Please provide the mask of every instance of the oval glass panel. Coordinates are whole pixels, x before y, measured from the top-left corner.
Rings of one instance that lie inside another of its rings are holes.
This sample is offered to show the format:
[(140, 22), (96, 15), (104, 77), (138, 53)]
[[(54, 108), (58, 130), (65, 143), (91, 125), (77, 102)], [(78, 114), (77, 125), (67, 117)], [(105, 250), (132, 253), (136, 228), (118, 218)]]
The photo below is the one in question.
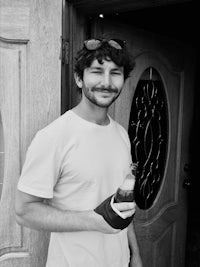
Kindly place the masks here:
[(0, 200), (1, 198), (2, 189), (3, 185), (4, 171), (4, 141), (3, 130), (3, 126), (2, 122), (1, 113), (0, 114)]
[(165, 90), (159, 73), (153, 68), (147, 68), (144, 72), (140, 79), (136, 88), (132, 104), (130, 116), (128, 133), (131, 141), (131, 150), (133, 162), (137, 162), (138, 166), (135, 188), (135, 199), (137, 204), (140, 209), (149, 209), (153, 204), (159, 191), (163, 178), (165, 168), (167, 152), (169, 131), (168, 132), (169, 124), (167, 103)]

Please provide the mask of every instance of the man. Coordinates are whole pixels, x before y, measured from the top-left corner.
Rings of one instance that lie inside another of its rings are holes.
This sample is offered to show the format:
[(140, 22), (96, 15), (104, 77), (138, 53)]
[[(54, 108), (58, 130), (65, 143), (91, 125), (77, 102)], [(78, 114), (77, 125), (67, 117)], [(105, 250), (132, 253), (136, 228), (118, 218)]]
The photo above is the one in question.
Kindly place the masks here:
[(76, 107), (68, 111), (42, 130), (37, 133), (29, 148), (18, 185), (16, 204), (16, 215), (18, 223), (24, 226), (40, 230), (51, 231), (51, 236), (46, 267), (80, 267), (84, 266), (91, 267), (141, 267), (142, 265), (133, 225), (132, 218), (135, 212), (135, 202), (111, 203), (110, 198), (116, 191), (130, 171), (131, 160), (129, 139), (126, 130), (112, 119), (107, 112), (109, 107), (117, 98), (120, 94), (125, 81), (133, 67), (126, 49), (125, 43), (119, 40), (104, 40), (92, 39), (84, 42), (84, 46), (78, 54), (75, 67), (75, 82), (82, 92), (82, 99)]

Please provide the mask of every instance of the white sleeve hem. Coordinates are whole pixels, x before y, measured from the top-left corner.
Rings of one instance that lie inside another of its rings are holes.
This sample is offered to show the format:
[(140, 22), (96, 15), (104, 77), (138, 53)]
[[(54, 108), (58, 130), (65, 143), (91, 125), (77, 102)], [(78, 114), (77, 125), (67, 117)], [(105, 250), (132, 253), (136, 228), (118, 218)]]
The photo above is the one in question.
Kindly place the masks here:
[(47, 199), (53, 198), (53, 194), (46, 192), (31, 188), (30, 187), (25, 185), (21, 183), (19, 183), (17, 189), (18, 187), (18, 190), (31, 195), (43, 198), (49, 198)]

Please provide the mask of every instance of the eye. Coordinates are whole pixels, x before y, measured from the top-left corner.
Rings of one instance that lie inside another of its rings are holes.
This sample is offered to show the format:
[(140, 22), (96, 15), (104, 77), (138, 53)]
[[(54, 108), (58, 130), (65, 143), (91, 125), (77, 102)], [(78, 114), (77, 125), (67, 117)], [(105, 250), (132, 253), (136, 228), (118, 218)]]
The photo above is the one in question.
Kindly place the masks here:
[(101, 68), (92, 68), (90, 71), (90, 73), (95, 74), (102, 74), (102, 72), (103, 72)]
[(114, 75), (122, 75), (122, 72), (120, 71), (112, 71), (111, 74)]

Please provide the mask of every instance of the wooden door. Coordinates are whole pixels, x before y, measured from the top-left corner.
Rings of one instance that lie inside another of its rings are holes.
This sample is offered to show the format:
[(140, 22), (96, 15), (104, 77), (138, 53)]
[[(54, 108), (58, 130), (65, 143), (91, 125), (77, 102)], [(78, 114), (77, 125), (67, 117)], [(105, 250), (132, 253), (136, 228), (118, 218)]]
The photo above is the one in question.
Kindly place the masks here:
[[(128, 130), (133, 147), (133, 160), (139, 162), (141, 171), (138, 175), (137, 192), (141, 192), (136, 197), (139, 207), (135, 215), (136, 233), (139, 241), (144, 267), (183, 267), (185, 259), (185, 247), (187, 216), (187, 193), (183, 186), (185, 176), (184, 171), (184, 164), (189, 162), (189, 140), (191, 128), (193, 99), (193, 69), (191, 59), (184, 53), (185, 47), (178, 43), (143, 31), (137, 30), (128, 25), (121, 24), (103, 19), (93, 24), (92, 36), (96, 37), (103, 36), (107, 38), (117, 38), (126, 40), (135, 61), (136, 65), (125, 85), (121, 95), (110, 110), (111, 115)], [(154, 89), (146, 88), (153, 82)], [(131, 109), (136, 113), (131, 115)], [(165, 108), (160, 112), (161, 106)]]
[(49, 234), (20, 227), (15, 220), (14, 204), (16, 187), (27, 149), (37, 130), (43, 127), (58, 116), (60, 113), (60, 60), (61, 12), (62, 1), (53, 1), (49, 0), (45, 1), (7, 0), (0, 0), (0, 147), (0, 247), (0, 267), (45, 267), (45, 263)]

